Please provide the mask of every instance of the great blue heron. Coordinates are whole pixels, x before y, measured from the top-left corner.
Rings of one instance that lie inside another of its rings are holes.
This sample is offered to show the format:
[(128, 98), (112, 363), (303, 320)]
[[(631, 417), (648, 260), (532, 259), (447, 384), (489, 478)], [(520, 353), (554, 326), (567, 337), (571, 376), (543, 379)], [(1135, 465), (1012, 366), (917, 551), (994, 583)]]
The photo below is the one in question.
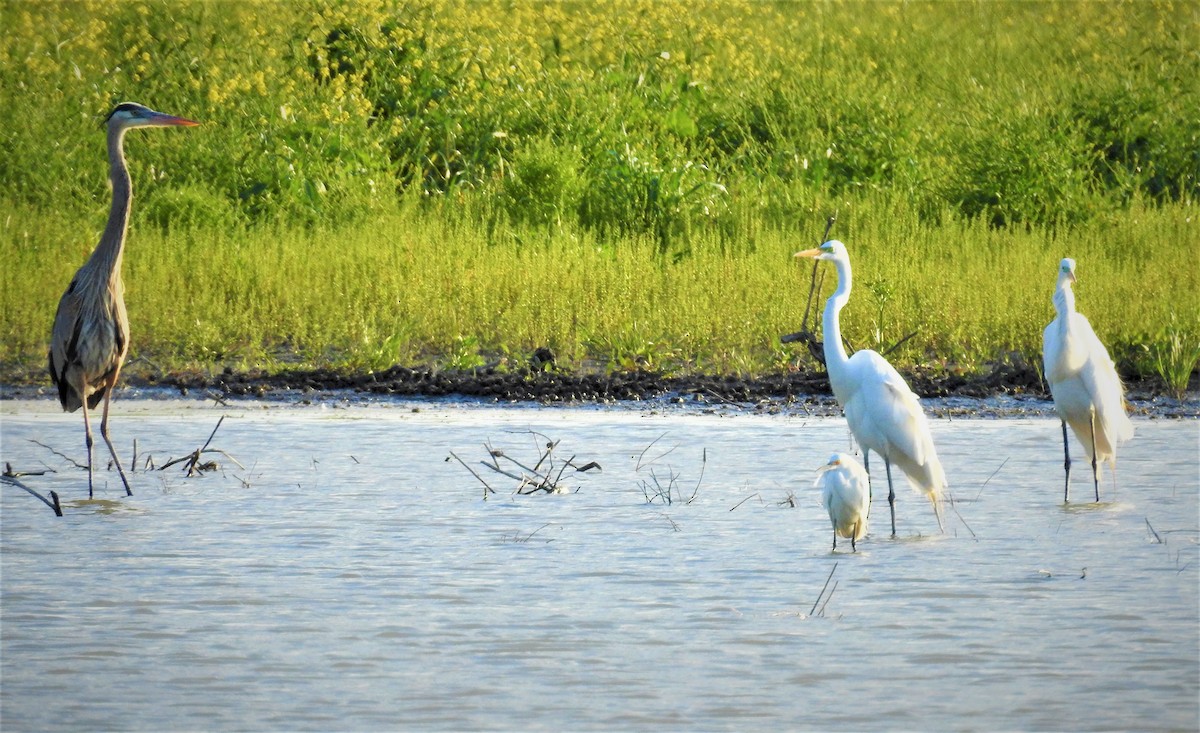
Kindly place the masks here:
[(1065, 258), (1060, 262), (1053, 302), (1057, 316), (1044, 330), (1044, 373), (1062, 424), (1065, 478), (1064, 503), (1069, 500), (1070, 458), (1067, 431), (1068, 424), (1082, 444), (1091, 461), (1096, 501), (1099, 501), (1099, 462), (1107, 461), (1115, 471), (1116, 448), (1119, 443), (1132, 437), (1134, 428), (1125, 411), (1123, 387), (1112, 360), (1085, 317), (1076, 311), (1071, 284), (1076, 281), (1074, 259)]
[(59, 303), (54, 322), (49, 357), (49, 371), (57, 387), (64, 411), (74, 411), (83, 406), (89, 473), (89, 499), (93, 494), (93, 436), (88, 412), (103, 399), (104, 405), (100, 431), (110, 451), (128, 496), (132, 493), (108, 433), (109, 402), (129, 347), (128, 319), (123, 297), (121, 263), (132, 198), (132, 186), (123, 151), (124, 133), (135, 127), (192, 126), (200, 123), (154, 111), (136, 103), (121, 103), (115, 107), (106, 120), (112, 199), (110, 215), (99, 242), (89, 259), (76, 273)]
[(833, 393), (844, 412), (851, 432), (863, 450), (864, 462), (868, 461), (869, 451), (877, 452), (884, 460), (888, 482), (892, 532), (895, 537), (894, 490), (892, 486), (891, 467), (893, 463), (901, 468), (913, 486), (922, 491), (931, 501), (940, 527), (942, 523), (941, 503), (947, 480), (936, 452), (926, 418), (917, 397), (894, 367), (875, 351), (861, 350), (848, 357), (842, 343), (838, 314), (848, 301), (852, 287), (852, 273), (847, 248), (838, 240), (829, 240), (815, 249), (799, 252), (794, 256), (833, 261), (838, 275), (838, 288), (828, 300), (824, 313), (823, 328), (825, 361)]

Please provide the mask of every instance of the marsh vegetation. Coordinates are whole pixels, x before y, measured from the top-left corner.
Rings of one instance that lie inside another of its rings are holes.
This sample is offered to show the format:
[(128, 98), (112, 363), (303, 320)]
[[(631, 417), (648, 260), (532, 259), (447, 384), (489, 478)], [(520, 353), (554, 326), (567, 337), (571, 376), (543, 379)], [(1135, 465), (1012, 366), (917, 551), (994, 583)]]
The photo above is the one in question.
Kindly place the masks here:
[(852, 247), (860, 287), (843, 320), (852, 346), (886, 347), (915, 332), (890, 359), (966, 372), (1006, 359), (1037, 364), (1056, 262), (1068, 254), (1080, 263), (1079, 303), (1128, 376), (1152, 374), (1185, 386), (1200, 342), (1200, 274), (1195, 264), (1200, 157), (1200, 22), (1192, 3), (709, 3), (407, 3), (5, 2), (0, 81), (14, 95), (0, 110), (3, 338), (0, 359), (10, 373), (40, 370), (55, 298), (95, 243), (108, 205), (100, 120), (117, 100), (134, 99), (205, 121), (192, 135), (132, 139), (128, 150), (138, 197), (125, 264), (133, 344), (129, 371), (307, 366), (363, 371), (399, 364), (512, 368), (541, 346), (552, 348), (561, 368), (755, 374), (814, 367), (804, 349), (779, 343), (802, 319), (808, 275), (788, 259), (795, 249), (814, 245), (827, 216), (837, 211), (835, 235)]

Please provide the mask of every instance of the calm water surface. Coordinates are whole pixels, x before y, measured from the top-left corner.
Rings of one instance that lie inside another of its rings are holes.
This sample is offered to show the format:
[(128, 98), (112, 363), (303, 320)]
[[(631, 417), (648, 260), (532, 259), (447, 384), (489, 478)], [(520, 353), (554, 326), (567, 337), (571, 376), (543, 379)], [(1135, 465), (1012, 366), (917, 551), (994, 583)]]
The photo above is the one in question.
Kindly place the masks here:
[[(898, 489), (898, 540), (889, 539), (886, 501), (875, 503), (872, 531), (856, 553), (830, 553), (830, 528), (811, 482), (830, 453), (850, 446), (842, 419), (594, 410), (385, 405), (344, 409), (125, 400), (114, 405), (113, 434), (127, 462), (136, 436), (141, 463), (127, 499), (114, 472), (98, 473), (97, 501), (86, 501), (86, 474), (35, 441), (82, 461), (82, 421), (44, 401), (0, 404), (1, 457), (18, 471), (55, 470), (22, 480), (40, 491), (57, 490), (66, 505), (61, 519), (19, 488), (0, 490), (0, 723), (5, 731), (107, 730), (778, 729), (1197, 729), (1200, 725), (1200, 422), (1143, 419), (1120, 459), (1118, 491), (1106, 479), (1097, 505), (1079, 462), (1071, 505), (1062, 505), (1060, 425), (1051, 419), (933, 421), (932, 428), (957, 501), (941, 535), (928, 504), (905, 486)], [(604, 471), (567, 476), (569, 495), (514, 496), (516, 482), (481, 468), (486, 443), (531, 466), (541, 451), (531, 429), (560, 442), (555, 460), (599, 461)], [(176, 469), (145, 470), (201, 446), (222, 414), (228, 415), (211, 442), (245, 466), (213, 453), (219, 469), (189, 479)], [(453, 450), (499, 492), (484, 502), (482, 484), (449, 454)], [(677, 501), (648, 503), (658, 481)]]

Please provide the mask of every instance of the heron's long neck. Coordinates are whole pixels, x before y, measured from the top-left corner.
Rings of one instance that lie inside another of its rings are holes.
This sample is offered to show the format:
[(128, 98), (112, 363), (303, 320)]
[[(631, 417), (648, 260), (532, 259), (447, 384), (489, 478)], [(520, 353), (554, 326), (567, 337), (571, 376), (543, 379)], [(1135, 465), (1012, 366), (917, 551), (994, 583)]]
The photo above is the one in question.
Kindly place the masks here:
[(112, 200), (110, 214), (98, 246), (92, 254), (90, 263), (100, 276), (108, 280), (119, 279), (123, 248), (131, 206), (132, 192), (132, 184), (123, 153), (123, 144), (124, 130), (116, 127), (109, 129), (107, 140), (110, 166), (110, 178), (112, 185)]
[(827, 369), (832, 379), (836, 381), (848, 359), (842, 340), (840, 330), (840, 311), (848, 302), (852, 287), (852, 275), (849, 263), (841, 260), (834, 260), (838, 276), (838, 288), (828, 300), (824, 311), (823, 326), (824, 351)]

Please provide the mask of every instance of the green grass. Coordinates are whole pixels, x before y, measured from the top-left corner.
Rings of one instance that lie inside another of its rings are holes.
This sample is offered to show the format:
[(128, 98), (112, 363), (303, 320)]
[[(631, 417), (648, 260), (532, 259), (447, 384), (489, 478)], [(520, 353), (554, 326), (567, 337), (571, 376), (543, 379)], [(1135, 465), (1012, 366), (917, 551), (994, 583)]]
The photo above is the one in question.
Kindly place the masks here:
[[(764, 229), (735, 246), (715, 233), (696, 233), (686, 256), (664, 257), (653, 235), (599, 237), (585, 228), (541, 229), (501, 222), (488, 229), (448, 207), (436, 215), (412, 205), (362, 227), (162, 230), (142, 226), (131, 232), (125, 267), (134, 356), (168, 367), (277, 366), (284, 362), (366, 369), (401, 363), (433, 363), (462, 367), (497, 360), (520, 363), (538, 346), (550, 346), (566, 365), (754, 374), (806, 362), (803, 350), (779, 344), (779, 336), (799, 329), (808, 289), (809, 265), (792, 261), (792, 252), (814, 245), (824, 222), (814, 214), (788, 230)], [(1200, 274), (1169, 244), (1194, 235), (1194, 210), (1174, 206), (1140, 209), (1128, 220), (1057, 232), (997, 230), (976, 219), (929, 226), (894, 202), (867, 198), (833, 230), (850, 247), (857, 286), (843, 318), (844, 333), (857, 348), (891, 344), (913, 330), (918, 333), (890, 358), (903, 365), (935, 363), (968, 370), (1016, 352), (1033, 362), (1039, 359), (1041, 330), (1054, 316), (1050, 298), (1060, 257), (1072, 256), (1079, 261), (1078, 304), (1117, 358), (1136, 358), (1142, 344), (1156, 344), (1162, 325), (1170, 321), (1180, 334), (1200, 334)], [(86, 254), (96, 232), (79, 233), (54, 218), (17, 207), (0, 231), (0, 246), (9, 255), (2, 280), (6, 315), (0, 362), (41, 365), (58, 295)], [(833, 288), (833, 272), (827, 273), (825, 297)]]
[(1036, 363), (1058, 258), (1079, 260), (1078, 302), (1127, 373), (1159, 373), (1172, 312), (1183, 344), (1199, 340), (1197, 201), (1200, 197), (1200, 20), (1194, 2), (613, 2), (209, 2), (190, 0), (109, 3), (0, 0), (0, 87), (10, 92), (0, 109), (2, 366), (33, 367), (42, 362), (57, 297), (97, 240), (108, 205), (101, 120), (116, 101), (133, 100), (204, 122), (198, 129), (132, 132), (126, 143), (137, 194), (125, 272), (135, 355), (167, 368), (302, 364), (373, 368), (398, 362), (470, 367), (485, 361), (517, 362), (544, 344), (575, 366), (750, 372), (787, 368), (806, 357), (777, 340), (800, 326), (809, 275), (789, 254), (814, 244), (830, 212), (840, 215), (834, 234), (850, 246), (858, 284), (843, 327), (855, 346), (884, 347), (915, 331), (892, 359), (970, 369), (1017, 354)]

